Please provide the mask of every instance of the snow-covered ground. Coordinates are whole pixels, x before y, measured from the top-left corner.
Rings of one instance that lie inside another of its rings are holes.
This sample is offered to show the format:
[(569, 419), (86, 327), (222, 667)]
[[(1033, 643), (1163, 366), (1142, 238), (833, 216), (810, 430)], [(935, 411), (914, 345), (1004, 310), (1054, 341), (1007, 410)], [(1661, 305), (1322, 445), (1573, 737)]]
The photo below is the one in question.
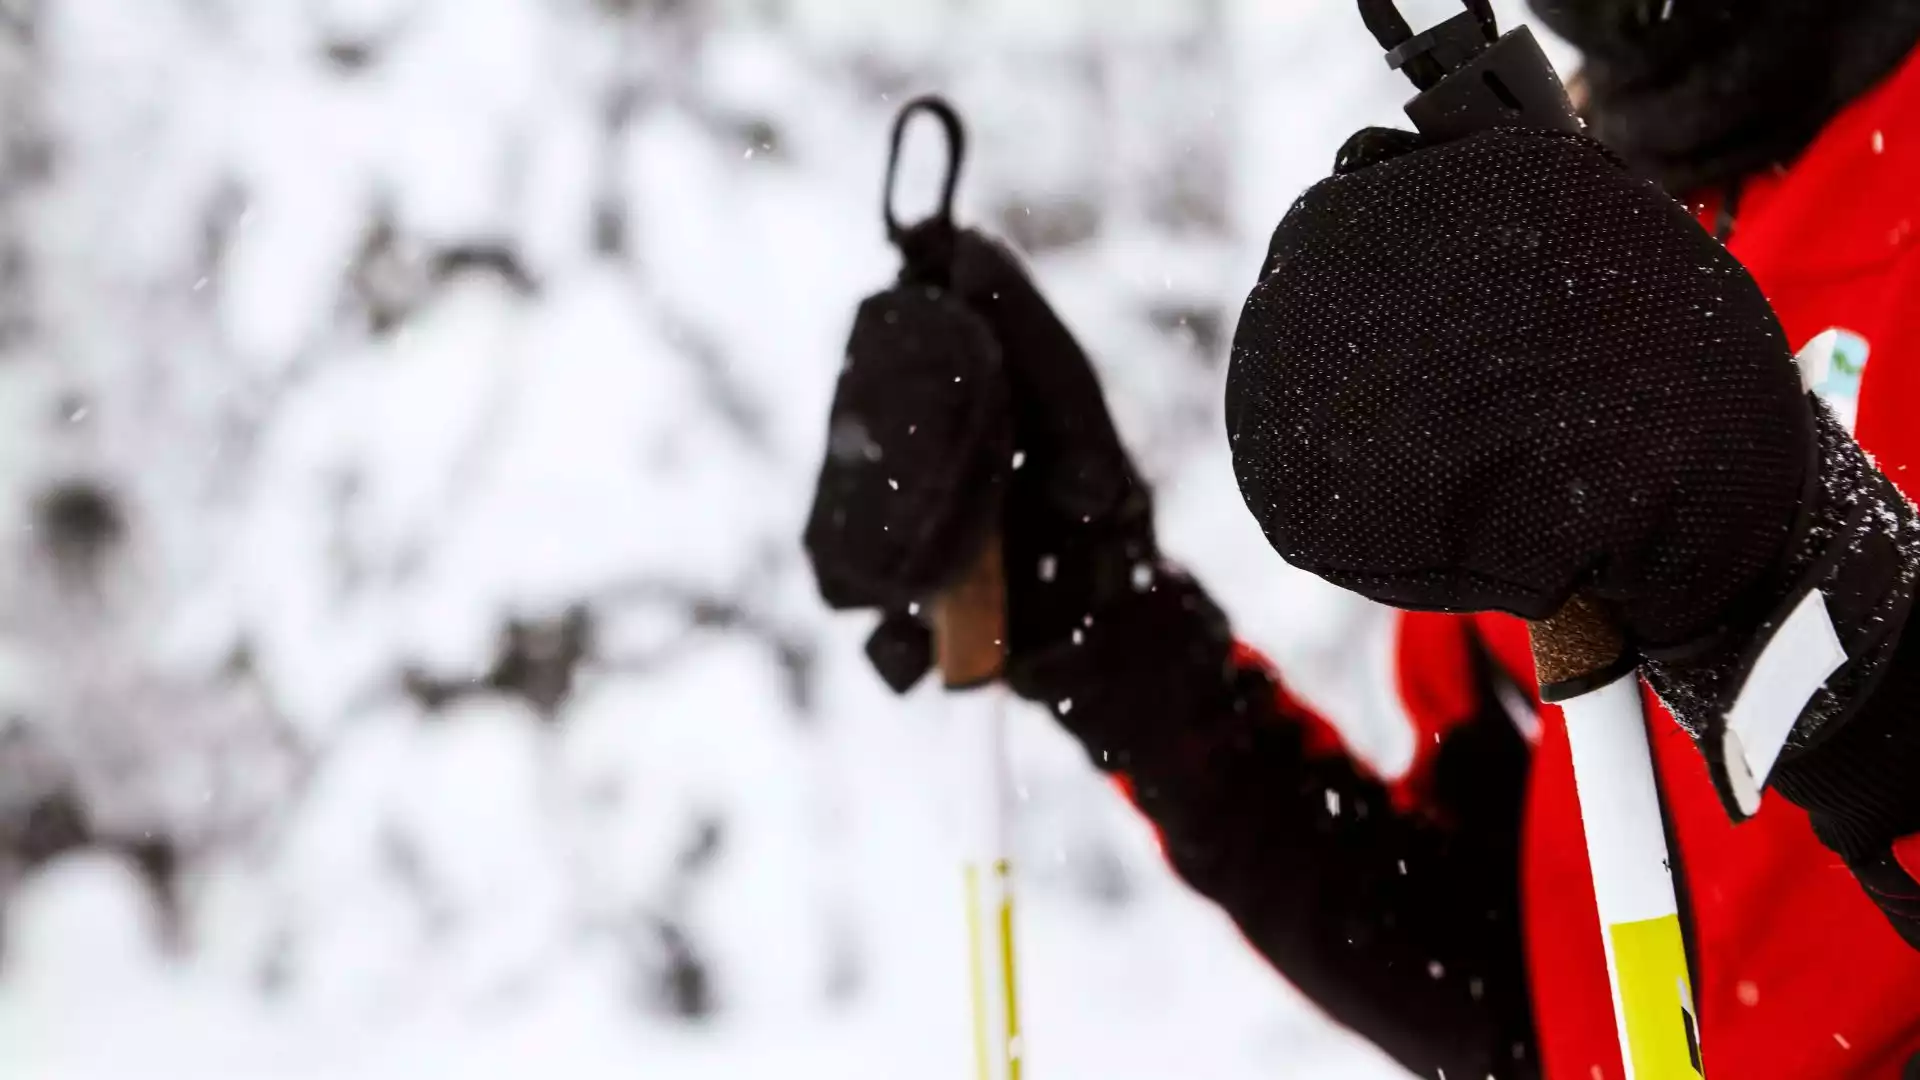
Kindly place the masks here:
[[(963, 1077), (969, 1065), (953, 800), (940, 742), (951, 704), (929, 690), (893, 700), (859, 655), (867, 620), (823, 611), (796, 546), (852, 305), (893, 272), (877, 213), (887, 122), (905, 96), (939, 89), (960, 105), (973, 131), (961, 213), (1013, 238), (1100, 366), (1122, 430), (1158, 489), (1163, 539), (1372, 758), (1391, 769), (1406, 739), (1370, 705), (1361, 635), (1378, 615), (1289, 570), (1269, 553), (1234, 492), (1218, 415), (1226, 340), (1272, 224), (1356, 126), (1394, 120), (1405, 91), (1343, 0), (0, 0), (0, 1074), (12, 1080), (134, 1077)], [(1143, 826), (1039, 712), (1015, 715), (1028, 1075), (1043, 1078), (1395, 1076), (1372, 1048), (1328, 1024), (1246, 950), (1225, 918), (1171, 879)], [(915, 140), (907, 181), (927, 191), (933, 148)]]

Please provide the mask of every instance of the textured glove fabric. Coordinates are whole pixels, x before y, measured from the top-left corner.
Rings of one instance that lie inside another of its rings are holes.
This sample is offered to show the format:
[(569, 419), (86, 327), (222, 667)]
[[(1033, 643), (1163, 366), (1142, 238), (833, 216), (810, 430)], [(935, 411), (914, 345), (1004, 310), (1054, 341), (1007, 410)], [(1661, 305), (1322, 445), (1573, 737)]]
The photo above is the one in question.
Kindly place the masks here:
[(823, 598), (838, 608), (874, 608), (887, 613), (867, 652), (889, 685), (904, 692), (926, 671), (931, 653), (918, 607), (965, 571), (982, 544), (998, 531), (1007, 570), (1009, 677), (1018, 690), (1023, 663), (1046, 648), (1070, 644), (1089, 618), (1152, 580), (1156, 560), (1149, 499), (1112, 426), (1092, 366), (1010, 251), (982, 234), (934, 221), (905, 236), (906, 264), (896, 285), (867, 299), (857, 312), (828, 422), (828, 439), (804, 540)]
[(1007, 476), (1002, 519), (1009, 606), (1009, 680), (1019, 690), (1021, 667), (1041, 649), (1071, 644), (1089, 616), (1136, 598), (1149, 587), (1160, 557), (1153, 533), (1151, 499), (1110, 418), (1094, 368), (1085, 353), (1009, 249), (986, 235), (964, 230), (954, 248), (952, 288), (990, 327), (1002, 350), (1011, 406), (1014, 466)]
[(961, 568), (990, 525), (995, 497), (1011, 458), (1011, 426), (999, 347), (986, 323), (936, 284), (905, 283), (866, 299), (857, 313), (829, 419), (828, 444), (805, 537), (823, 597), (835, 607), (901, 607), (937, 591)]
[(1804, 498), (1814, 441), (1809, 410), (1779, 324), (1751, 277), (1675, 203), (1584, 137), (1501, 129), (1362, 167), (1312, 187), (1282, 220), (1235, 337), (1225, 412), (1240, 491), (1274, 547), (1292, 563), (1383, 602), (1423, 610), (1501, 610), (1537, 620), (1554, 612), (1579, 587), (1615, 602), (1637, 643), (1677, 646), (1710, 631), (1728, 606), (1782, 557)]

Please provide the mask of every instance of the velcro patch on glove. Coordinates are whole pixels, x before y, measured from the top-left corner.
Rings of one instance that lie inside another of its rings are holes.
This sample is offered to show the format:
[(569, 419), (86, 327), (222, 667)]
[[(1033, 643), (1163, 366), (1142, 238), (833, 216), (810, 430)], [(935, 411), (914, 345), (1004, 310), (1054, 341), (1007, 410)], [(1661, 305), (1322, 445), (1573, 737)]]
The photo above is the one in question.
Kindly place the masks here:
[(1722, 738), (1724, 782), (1741, 814), (1748, 817), (1758, 811), (1765, 782), (1808, 702), (1847, 659), (1821, 592), (1808, 591), (1766, 642), (1726, 716)]

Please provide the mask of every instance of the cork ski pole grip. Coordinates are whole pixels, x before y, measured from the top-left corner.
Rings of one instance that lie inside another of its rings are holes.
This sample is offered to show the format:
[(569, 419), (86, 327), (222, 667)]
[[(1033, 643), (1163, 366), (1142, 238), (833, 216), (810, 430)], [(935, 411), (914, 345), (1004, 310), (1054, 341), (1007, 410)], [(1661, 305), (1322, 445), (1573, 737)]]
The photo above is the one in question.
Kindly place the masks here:
[(1000, 533), (996, 530), (989, 534), (967, 572), (932, 601), (932, 617), (936, 662), (947, 689), (965, 689), (998, 680), (1004, 669), (1006, 652), (1006, 586)]
[(1532, 652), (1543, 702), (1559, 702), (1589, 692), (1628, 673), (1634, 666), (1622, 632), (1602, 603), (1585, 594), (1575, 594), (1554, 616), (1529, 624)]

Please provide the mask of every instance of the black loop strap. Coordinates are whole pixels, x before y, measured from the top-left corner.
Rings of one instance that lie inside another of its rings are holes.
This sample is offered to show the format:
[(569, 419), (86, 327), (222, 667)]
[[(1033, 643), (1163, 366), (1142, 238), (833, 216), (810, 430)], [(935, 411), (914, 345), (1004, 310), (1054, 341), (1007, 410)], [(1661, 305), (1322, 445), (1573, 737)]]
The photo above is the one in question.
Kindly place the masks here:
[[(1390, 52), (1407, 42), (1413, 35), (1412, 29), (1398, 11), (1393, 0), (1359, 0), (1359, 8), (1363, 20), (1381, 48)], [(1498, 39), (1497, 24), (1490, 0), (1462, 0), (1464, 7), (1476, 17), (1490, 42)]]
[(954, 109), (943, 99), (935, 95), (925, 95), (907, 102), (898, 113), (893, 127), (883, 195), (883, 215), (889, 240), (898, 246), (907, 233), (907, 227), (901, 224), (894, 212), (893, 198), (896, 176), (907, 124), (916, 113), (926, 111), (939, 120), (945, 132), (948, 149), (948, 167), (939, 206), (932, 218), (951, 228), (953, 201), (965, 152), (965, 134), (960, 120)]
[[(1424, 32), (1416, 37), (1392, 0), (1359, 0), (1359, 10), (1365, 24), (1387, 54), (1389, 65), (1404, 72), (1421, 92), (1431, 90), (1445, 77), (1446, 69), (1430, 55), (1436, 36), (1444, 33), (1452, 20)], [(1498, 41), (1497, 25), (1490, 0), (1462, 0), (1463, 6), (1478, 24), (1488, 44)]]
[(1465, 0), (1465, 6), (1478, 20), (1489, 43), (1496, 42), (1500, 36), (1491, 0)]
[(1359, 0), (1359, 10), (1364, 22), (1383, 50), (1392, 51), (1412, 37), (1412, 29), (1398, 11), (1392, 0)]

